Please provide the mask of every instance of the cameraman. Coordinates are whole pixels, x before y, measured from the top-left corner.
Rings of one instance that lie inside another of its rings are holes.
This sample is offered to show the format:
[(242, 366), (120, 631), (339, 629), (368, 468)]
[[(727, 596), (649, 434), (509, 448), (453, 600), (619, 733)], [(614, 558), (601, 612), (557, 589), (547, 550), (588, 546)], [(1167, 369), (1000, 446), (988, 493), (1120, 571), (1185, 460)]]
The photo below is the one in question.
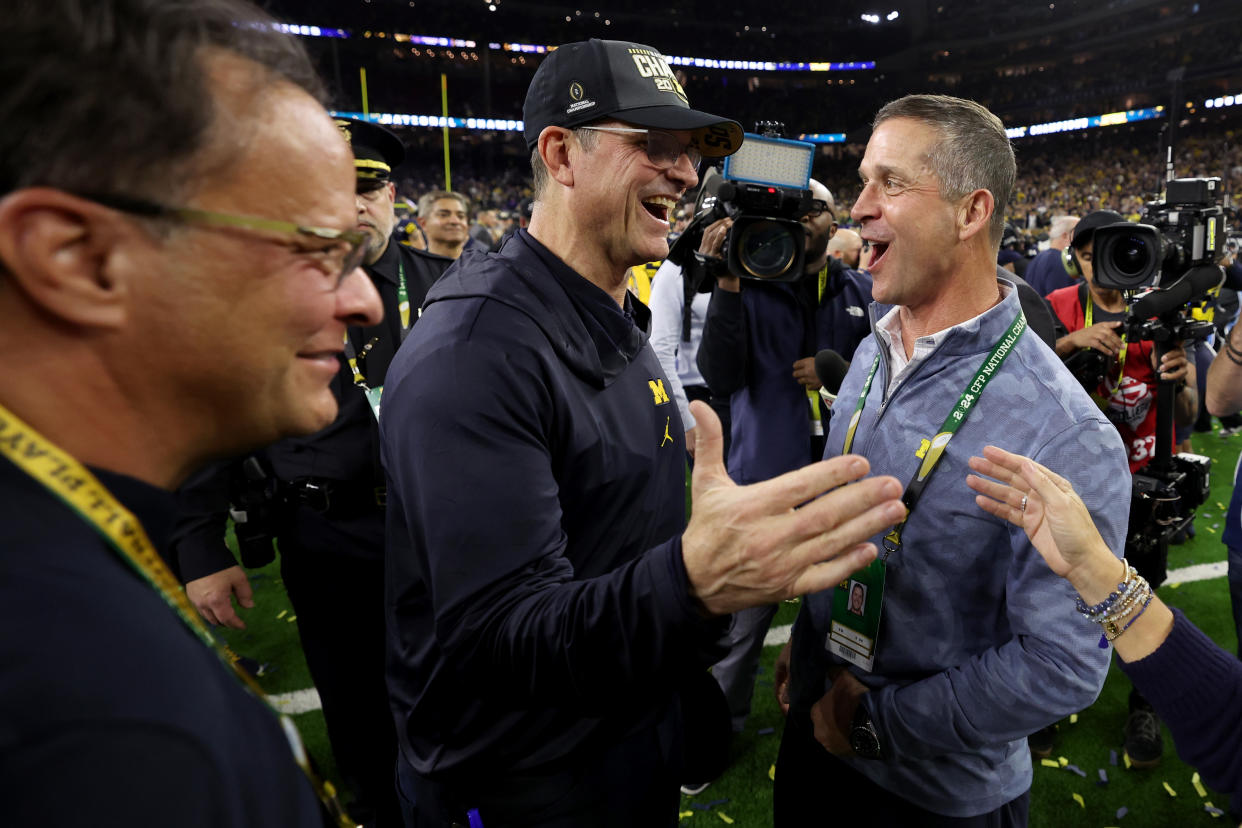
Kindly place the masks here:
[[(870, 333), (867, 309), (871, 301), (871, 278), (867, 273), (846, 267), (841, 260), (828, 255), (828, 245), (837, 228), (834, 199), (824, 184), (812, 179), (809, 184), (815, 206), (801, 220), (806, 232), (804, 273), (796, 283), (739, 279), (718, 266), (716, 285), (709, 305), (697, 358), (698, 366), (713, 396), (729, 397), (732, 425), (727, 467), (732, 478), (739, 484), (759, 482), (801, 467), (821, 458), (827, 406), (820, 407), (819, 382), (814, 369), (814, 355), (822, 349), (833, 349), (848, 361), (861, 341)], [(730, 634), (730, 654), (712, 668), (729, 701), (735, 733), (741, 731), (750, 708), (756, 671), (764, 637), (776, 609), (775, 605), (738, 612)], [(724, 235), (716, 235), (716, 250), (707, 252), (719, 257)]]
[[(1047, 298), (1065, 331), (1056, 341), (1056, 351), (1102, 407), (1123, 438), (1132, 475), (1145, 467), (1155, 457), (1157, 408), (1156, 401), (1157, 379), (1178, 382), (1174, 414), (1175, 424), (1192, 423), (1197, 415), (1198, 399), (1194, 366), (1178, 342), (1160, 359), (1158, 378), (1154, 343), (1147, 341), (1128, 342), (1125, 327), (1128, 305), (1121, 291), (1101, 289), (1093, 279), (1093, 244), (1096, 228), (1125, 221), (1119, 214), (1108, 210), (1092, 212), (1077, 225), (1070, 250), (1084, 279), (1083, 283), (1053, 291)], [(1142, 767), (1155, 766), (1164, 751), (1159, 721), (1148, 703), (1133, 688), (1130, 695), (1130, 714), (1125, 727), (1125, 749), (1133, 764)], [(1156, 587), (1165, 579), (1165, 553), (1143, 556), (1127, 549), (1127, 555), (1138, 571)]]

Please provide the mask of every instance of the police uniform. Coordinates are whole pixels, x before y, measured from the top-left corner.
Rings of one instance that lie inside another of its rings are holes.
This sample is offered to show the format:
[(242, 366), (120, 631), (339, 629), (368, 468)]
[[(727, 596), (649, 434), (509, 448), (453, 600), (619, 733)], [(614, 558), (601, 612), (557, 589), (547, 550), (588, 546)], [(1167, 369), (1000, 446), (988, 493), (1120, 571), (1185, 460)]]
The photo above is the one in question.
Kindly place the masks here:
[[(357, 799), (351, 813), (381, 826), (400, 824), (393, 785), (396, 739), (384, 684), (383, 566), (385, 515), (384, 475), (379, 463), (377, 418), (388, 365), (416, 320), (424, 297), (452, 260), (404, 246), (391, 237), (380, 259), (364, 268), (380, 293), (385, 318), (376, 326), (349, 328), (340, 370), (330, 385), (340, 407), (336, 421), (313, 435), (281, 441), (264, 450), (267, 467), (279, 482), (281, 509), (273, 527), (281, 554), (281, 574), (295, 613), (303, 650), (322, 703), (328, 734), (340, 774)], [(224, 519), (219, 498), (203, 492), (221, 489), (219, 473), (197, 481), (183, 492), (183, 503), (197, 495), (199, 507), (183, 508), (177, 542), (182, 578), (187, 581), (236, 564), (221, 542)], [(368, 122), (337, 119), (355, 151), (360, 191), (370, 181), (386, 181), (405, 153), (396, 136)], [(213, 504), (206, 517), (203, 502)]]

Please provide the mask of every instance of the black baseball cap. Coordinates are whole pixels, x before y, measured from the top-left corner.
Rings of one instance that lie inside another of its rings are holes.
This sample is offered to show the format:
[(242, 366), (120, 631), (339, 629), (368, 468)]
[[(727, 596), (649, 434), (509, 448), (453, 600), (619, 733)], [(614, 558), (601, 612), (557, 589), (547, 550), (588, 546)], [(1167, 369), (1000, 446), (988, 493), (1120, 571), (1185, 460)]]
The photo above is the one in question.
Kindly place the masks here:
[(405, 156), (405, 149), (400, 139), (389, 130), (373, 122), (347, 118), (334, 118), (335, 124), (352, 148), (355, 158), (356, 177), (360, 180), (389, 181), (394, 170), (400, 166)]
[(628, 42), (593, 39), (560, 46), (543, 60), (529, 86), (523, 108), (524, 134), (529, 150), (533, 150), (544, 127), (553, 126), (572, 128), (610, 117), (641, 127), (692, 131), (695, 146), (704, 157), (724, 157), (736, 152), (743, 142), (743, 130), (739, 122), (691, 109), (684, 91), (665, 57), (649, 46)]
[(1090, 213), (1079, 221), (1074, 230), (1071, 242), (1071, 246), (1077, 249), (1093, 238), (1096, 229), (1112, 224), (1126, 222), (1125, 218), (1117, 212), (1112, 210), (1100, 210)]

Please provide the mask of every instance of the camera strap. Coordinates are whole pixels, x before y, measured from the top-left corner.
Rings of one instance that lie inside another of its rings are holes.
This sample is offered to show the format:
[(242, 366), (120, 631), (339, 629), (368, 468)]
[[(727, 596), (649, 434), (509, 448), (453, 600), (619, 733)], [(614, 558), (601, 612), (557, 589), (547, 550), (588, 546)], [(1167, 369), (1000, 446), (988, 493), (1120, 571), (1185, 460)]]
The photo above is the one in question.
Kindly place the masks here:
[(239, 656), (229, 647), (215, 638), (189, 600), (182, 586), (159, 555), (137, 518), (117, 500), (86, 467), (0, 405), (0, 454), (55, 495), (97, 532), (119, 556), (137, 572), (205, 646), (211, 649), (248, 691), (267, 706), (279, 719), (297, 763), (309, 780), (333, 825), (343, 828), (353, 828), (356, 824), (344, 811), (331, 784), (321, 779), (312, 765), (292, 720), (275, 709), (252, 676), (239, 666)]
[[(922, 440), (915, 456), (922, 461), (907, 486), (902, 499), (908, 511), (905, 519), (894, 527), (883, 539), (885, 551), (884, 559), (901, 547), (901, 534), (905, 524), (909, 519), (951, 439), (967, 418), (992, 377), (999, 372), (1003, 363), (1027, 327), (1027, 321), (1021, 309), (1008, 330), (996, 343), (966, 387), (934, 437)], [(847, 455), (851, 450), (859, 423), (881, 360), (877, 351), (848, 427), (842, 452)]]
[[(1127, 343), (1128, 331), (1123, 327), (1121, 338), (1121, 347), (1117, 356), (1118, 369), (1117, 382), (1110, 385), (1106, 376), (1105, 379), (1106, 394), (1104, 398), (1105, 405), (1120, 387), (1124, 373), (1124, 367), (1128, 351)], [(1085, 283), (1080, 285), (1080, 300), (1084, 309), (1084, 328), (1090, 328), (1093, 323), (1093, 302), (1090, 292)]]

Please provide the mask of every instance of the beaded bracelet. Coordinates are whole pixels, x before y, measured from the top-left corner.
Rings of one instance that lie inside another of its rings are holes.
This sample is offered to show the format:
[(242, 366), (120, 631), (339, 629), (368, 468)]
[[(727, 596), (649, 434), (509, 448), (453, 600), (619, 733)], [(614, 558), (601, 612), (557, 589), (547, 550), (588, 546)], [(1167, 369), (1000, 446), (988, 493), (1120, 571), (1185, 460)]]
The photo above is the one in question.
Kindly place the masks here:
[(1137, 586), (1137, 571), (1124, 558), (1122, 561), (1126, 568), (1124, 580), (1117, 585), (1117, 589), (1110, 593), (1108, 597), (1094, 606), (1088, 607), (1079, 595), (1075, 597), (1076, 607), (1081, 614), (1090, 620), (1095, 621), (1112, 611), (1116, 602)]
[(1111, 635), (1105, 634), (1108, 641), (1114, 641), (1130, 628), (1145, 611), (1152, 602), (1154, 595), (1149, 592), (1148, 596), (1137, 613), (1135, 613), (1125, 625)]
[(1117, 624), (1129, 615), (1145, 601), (1150, 599), (1152, 591), (1148, 582), (1140, 577), (1140, 581), (1135, 588), (1131, 590), (1129, 598), (1122, 607), (1105, 617), (1096, 619), (1099, 624), (1104, 627), (1106, 631), (1115, 631)]

